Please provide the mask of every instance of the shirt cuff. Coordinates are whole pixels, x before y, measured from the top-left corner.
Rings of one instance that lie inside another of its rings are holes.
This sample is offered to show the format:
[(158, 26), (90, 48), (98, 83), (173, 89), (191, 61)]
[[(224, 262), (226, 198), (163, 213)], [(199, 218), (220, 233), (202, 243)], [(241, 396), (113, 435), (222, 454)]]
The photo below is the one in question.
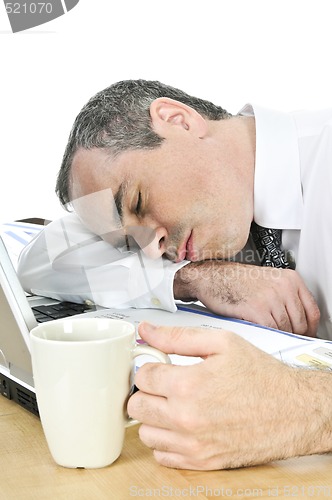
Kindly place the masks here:
[(129, 288), (131, 296), (131, 302), (134, 308), (148, 308), (161, 309), (173, 312), (177, 310), (176, 304), (174, 298), (173, 287), (174, 277), (177, 271), (189, 263), (189, 261), (183, 261), (179, 263), (174, 263), (168, 260), (162, 258), (154, 260), (147, 257), (141, 251), (138, 256), (141, 265), (132, 269), (129, 280)]

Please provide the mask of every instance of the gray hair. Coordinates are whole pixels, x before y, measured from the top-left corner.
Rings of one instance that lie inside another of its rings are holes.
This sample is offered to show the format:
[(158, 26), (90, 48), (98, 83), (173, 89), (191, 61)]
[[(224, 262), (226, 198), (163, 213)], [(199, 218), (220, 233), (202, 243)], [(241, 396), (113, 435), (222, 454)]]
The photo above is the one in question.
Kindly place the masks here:
[(91, 149), (95, 147), (105, 149), (114, 157), (124, 151), (142, 149), (152, 149), (158, 147), (164, 140), (152, 130), (150, 112), (150, 104), (159, 97), (168, 97), (190, 106), (207, 119), (218, 120), (231, 117), (230, 113), (208, 101), (191, 96), (180, 90), (156, 81), (136, 80), (129, 80), (116, 83), (97, 93), (82, 109), (76, 118), (71, 131), (65, 151), (61, 167), (58, 174), (56, 186), (56, 192), (62, 204), (65, 205), (70, 202), (69, 181), (73, 157), (79, 148)]

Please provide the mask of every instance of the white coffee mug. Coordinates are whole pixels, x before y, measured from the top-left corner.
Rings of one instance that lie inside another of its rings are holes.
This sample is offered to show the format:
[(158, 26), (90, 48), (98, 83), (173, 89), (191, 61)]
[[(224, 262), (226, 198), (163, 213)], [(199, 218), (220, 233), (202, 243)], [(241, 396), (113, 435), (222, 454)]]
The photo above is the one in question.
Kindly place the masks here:
[(106, 318), (69, 318), (47, 322), (36, 327), (31, 332), (31, 351), (34, 381), (39, 412), (43, 428), (50, 451), (56, 463), (65, 467), (78, 468), (97, 468), (106, 466), (114, 462), (119, 456), (123, 446), (125, 427), (137, 422), (130, 420), (126, 412), (126, 405), (133, 379), (134, 358), (143, 354), (155, 357), (160, 362), (169, 363), (170, 359), (167, 355), (149, 346), (136, 344), (134, 325), (125, 321)]

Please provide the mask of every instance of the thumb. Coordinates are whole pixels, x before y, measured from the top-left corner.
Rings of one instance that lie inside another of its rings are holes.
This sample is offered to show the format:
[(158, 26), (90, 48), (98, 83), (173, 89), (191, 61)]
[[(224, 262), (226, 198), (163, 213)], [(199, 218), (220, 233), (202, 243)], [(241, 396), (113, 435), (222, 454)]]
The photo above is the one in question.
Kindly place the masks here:
[(190, 356), (197, 356), (202, 357), (214, 354), (222, 351), (222, 341), (225, 331), (221, 329), (214, 329), (187, 327), (156, 326), (146, 322), (144, 322), (139, 325), (138, 331), (142, 339), (152, 346), (157, 348), (167, 354), (174, 354)]

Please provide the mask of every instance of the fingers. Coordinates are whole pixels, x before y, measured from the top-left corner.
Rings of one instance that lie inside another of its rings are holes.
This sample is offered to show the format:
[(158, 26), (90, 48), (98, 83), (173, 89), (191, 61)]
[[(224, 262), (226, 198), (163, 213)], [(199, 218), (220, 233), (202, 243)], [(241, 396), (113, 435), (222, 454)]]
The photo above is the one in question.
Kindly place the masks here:
[(198, 468), (188, 463), (189, 461), (189, 457), (185, 457), (181, 454), (176, 453), (172, 452), (166, 452), (158, 450), (153, 450), (154, 457), (159, 464), (169, 468), (178, 469), (184, 469), (199, 470)]
[[(215, 450), (212, 442), (206, 442), (196, 438), (195, 434), (189, 433), (178, 432), (171, 430), (157, 428), (142, 424), (139, 430), (139, 437), (144, 444), (153, 450), (154, 457), (158, 463), (164, 466), (174, 468), (197, 470), (218, 470), (222, 468), (238, 466), (224, 453), (224, 448)], [(239, 457), (235, 456), (238, 462)]]
[(138, 391), (129, 399), (127, 406), (128, 415), (133, 418), (139, 421), (143, 421), (144, 423), (155, 427), (166, 428), (170, 428), (170, 419), (168, 415), (166, 398), (155, 396)]
[(147, 446), (155, 450), (158, 450), (164, 452), (180, 453), (185, 454), (192, 452), (192, 447), (188, 444), (191, 440), (190, 434), (185, 436), (181, 433), (175, 432), (168, 429), (154, 427), (146, 424), (142, 424), (139, 429), (139, 436), (142, 442)]
[(317, 305), (312, 295), (305, 285), (299, 274), (291, 270), (279, 270), (279, 276), (274, 276), (271, 280), (268, 288), (263, 287), (246, 305), (242, 310), (242, 317), (252, 322), (261, 324), (268, 327), (273, 328), (302, 335), (315, 336), (318, 328), (320, 312)]
[(208, 342), (206, 338), (207, 330), (203, 328), (183, 327), (157, 326), (144, 322), (139, 325), (138, 331), (141, 337), (150, 345), (157, 348), (166, 353), (170, 354), (175, 353), (180, 355), (193, 356), (208, 356), (220, 351), (220, 340), (221, 342), (220, 330), (214, 331), (208, 330), (209, 337)]
[[(166, 429), (162, 429), (143, 424), (139, 428), (139, 437), (144, 444), (153, 450), (154, 457), (158, 463), (167, 467), (186, 469), (209, 469), (213, 469), (207, 459), (205, 450), (201, 450), (198, 445), (197, 441), (193, 435), (176, 432)], [(198, 456), (203, 454), (203, 459)]]
[(294, 301), (289, 301), (285, 306), (289, 319), (289, 330), (284, 331), (289, 331), (301, 335), (309, 335), (308, 326), (307, 316), (303, 305), (299, 297), (294, 297)]
[[(318, 324), (318, 320), (314, 318), (311, 310), (306, 311), (305, 305), (296, 294), (290, 299), (285, 304), (281, 302), (275, 304), (271, 312), (271, 319), (266, 321), (265, 326), (276, 328), (280, 330), (306, 336), (315, 336), (316, 334)], [(319, 318), (319, 311), (317, 307), (318, 316)]]
[(306, 315), (302, 304), (298, 296), (299, 295), (294, 294), (285, 304), (281, 301), (274, 306), (272, 314), (275, 321), (278, 329), (285, 331), (304, 335), (307, 330), (307, 326)]
[[(220, 460), (219, 456), (206, 459), (200, 459), (191, 453), (192, 454), (185, 455), (180, 453), (160, 451), (161, 450), (153, 450), (154, 457), (159, 464), (169, 468), (182, 469), (208, 471), (215, 470), (219, 470), (225, 468), (232, 468), (240, 466), (238, 465), (234, 465), (228, 462), (227, 465), (223, 465), (222, 461)], [(197, 492), (204, 492), (205, 486), (197, 486)]]
[(240, 318), (253, 323), (261, 325), (265, 327), (270, 328), (277, 329), (289, 332), (293, 332), (291, 325), (287, 312), (283, 303), (279, 302), (275, 302), (272, 309), (265, 306), (249, 307), (243, 308)]
[[(191, 419), (191, 412), (188, 413), (186, 405), (190, 403), (192, 396), (202, 382), (202, 378), (201, 363), (190, 366), (182, 366), (168, 365), (157, 363), (147, 363), (140, 368), (135, 377), (135, 384), (140, 390), (130, 397), (127, 406), (128, 414), (133, 418), (146, 424), (156, 427), (183, 429), (187, 432), (190, 427)], [(180, 401), (182, 406), (182, 412), (178, 406)], [(204, 397), (207, 396), (204, 389)]]
[(279, 328), (286, 331), (290, 331), (297, 334), (309, 336), (316, 336), (319, 322), (320, 314), (318, 307), (311, 293), (307, 288), (299, 274), (293, 271), (286, 271), (284, 275), (288, 277), (285, 288), (285, 304), (284, 306), (288, 316), (284, 323), (281, 318), (279, 322)]
[(168, 396), (170, 390), (174, 383), (176, 384), (177, 380), (181, 380), (182, 375), (181, 370), (182, 367), (175, 366), (170, 364), (156, 363), (145, 363), (138, 371), (135, 376), (135, 384), (140, 391), (154, 395), (166, 397)]
[(303, 305), (306, 317), (307, 326), (307, 330), (306, 334), (313, 337), (316, 336), (318, 328), (320, 317), (320, 312), (315, 300), (310, 292), (305, 288), (301, 288), (299, 293), (300, 299)]
[(279, 304), (283, 305), (285, 312), (274, 316), (279, 328), (288, 331), (298, 334), (311, 336), (315, 336), (317, 331), (320, 313), (317, 305), (312, 295), (306, 286), (300, 275), (296, 271), (288, 270), (282, 270), (282, 288), (279, 290), (280, 296)]

